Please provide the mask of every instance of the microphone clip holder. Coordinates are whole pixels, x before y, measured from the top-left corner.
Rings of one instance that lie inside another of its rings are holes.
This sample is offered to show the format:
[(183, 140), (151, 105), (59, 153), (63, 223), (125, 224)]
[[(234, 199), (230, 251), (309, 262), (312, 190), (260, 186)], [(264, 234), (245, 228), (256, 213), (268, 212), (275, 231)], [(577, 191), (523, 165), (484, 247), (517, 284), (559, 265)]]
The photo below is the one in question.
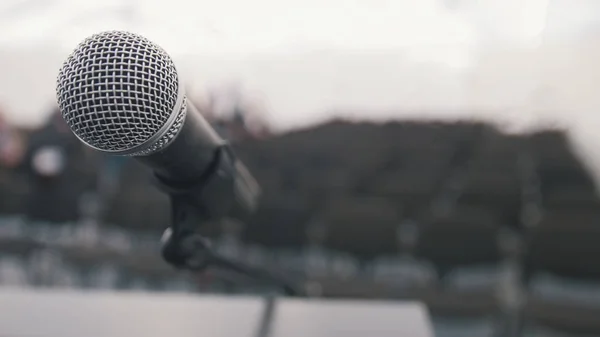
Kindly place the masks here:
[(169, 182), (155, 175), (155, 182), (161, 190), (169, 195), (171, 206), (171, 226), (166, 229), (161, 240), (163, 259), (170, 264), (179, 269), (187, 269), (199, 271), (206, 269), (209, 265), (216, 264), (221, 260), (212, 251), (209, 240), (199, 233), (199, 228), (208, 222), (225, 218), (234, 206), (231, 197), (232, 192), (235, 188), (235, 157), (228, 144), (225, 144), (217, 149), (213, 163), (198, 181), (186, 184)]

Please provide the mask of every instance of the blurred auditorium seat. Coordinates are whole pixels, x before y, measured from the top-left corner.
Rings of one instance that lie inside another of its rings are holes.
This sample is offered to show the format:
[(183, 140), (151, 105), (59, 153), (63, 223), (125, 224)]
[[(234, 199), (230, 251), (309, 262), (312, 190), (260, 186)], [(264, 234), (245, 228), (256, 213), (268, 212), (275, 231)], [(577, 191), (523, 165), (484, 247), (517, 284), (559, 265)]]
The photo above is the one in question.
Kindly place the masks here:
[(327, 250), (320, 247), (309, 247), (302, 251), (300, 260), (303, 266), (303, 270), (305, 274), (309, 277), (334, 277), (331, 262), (337, 257)]
[(480, 205), (488, 208), (491, 213), (495, 211), (496, 215), (501, 215), (514, 210), (518, 207), (521, 191), (519, 177), (513, 167), (513, 170), (501, 171), (494, 168), (490, 168), (482, 164), (471, 164), (466, 175), (466, 180), (461, 194), (459, 198), (460, 203), (472, 205)]
[(29, 277), (32, 284), (39, 286), (48, 286), (69, 287), (71, 288), (79, 286), (78, 276), (64, 260), (62, 255), (51, 249), (43, 249), (36, 252), (29, 257), (28, 266), (29, 264)]
[(408, 169), (404, 169), (396, 172), (381, 172), (370, 180), (370, 194), (390, 198), (399, 198), (403, 202), (423, 202), (429, 197), (436, 188), (441, 172), (438, 170), (420, 168), (422, 169), (412, 171)]
[(528, 145), (532, 152), (536, 154), (536, 157), (546, 163), (552, 163), (556, 164), (568, 162), (576, 162), (575, 156), (571, 147), (571, 143), (568, 138), (568, 133), (564, 130), (556, 129), (554, 130), (551, 129), (540, 132), (536, 132), (526, 136)]
[(501, 278), (501, 272), (499, 265), (503, 258), (498, 235), (502, 224), (493, 213), (484, 208), (462, 206), (455, 206), (446, 216), (431, 219), (419, 227), (419, 240), (415, 248), (415, 257), (430, 263), (435, 267), (439, 280), (438, 285), (418, 292), (416, 296), (427, 304), (432, 314), (447, 317), (460, 317), (477, 321), (492, 317), (498, 311), (497, 291)]
[(407, 293), (417, 289), (431, 287), (437, 282), (437, 274), (433, 265), (427, 261), (420, 260), (414, 257), (414, 250), (420, 238), (419, 225), (416, 221), (406, 218), (397, 225), (396, 234), (397, 253), (392, 255), (383, 255), (372, 260), (366, 271), (375, 282), (381, 284), (388, 284), (396, 289), (404, 289)]
[(108, 290), (113, 289), (119, 289), (119, 271), (117, 266), (110, 264), (103, 263), (95, 266), (87, 275), (89, 277), (88, 286), (95, 289), (104, 289)]
[[(306, 265), (307, 265), (305, 257), (306, 257), (300, 250), (296, 249), (278, 249), (276, 254), (275, 254), (273, 267), (274, 267), (280, 270), (284, 270), (293, 275), (303, 275), (306, 269)], [(322, 274), (326, 274), (326, 263), (323, 259), (315, 261), (312, 266), (313, 273), (317, 275)]]
[(337, 195), (331, 197), (328, 203), (324, 205), (322, 218), (328, 225), (328, 236), (325, 244), (332, 249), (354, 254), (360, 258), (370, 258), (380, 255), (393, 253), (397, 252), (396, 227), (400, 219), (401, 208), (388, 199), (375, 196)]
[(600, 308), (600, 282), (596, 282), (576, 280), (562, 277), (558, 277), (550, 274), (539, 273), (534, 276), (530, 282), (531, 293), (536, 298), (546, 299), (550, 301), (565, 302), (571, 302), (575, 304)]
[(544, 205), (549, 208), (561, 207), (590, 208), (595, 208), (600, 209), (600, 201), (598, 198), (597, 192), (594, 184), (586, 186), (569, 186), (555, 187), (551, 189), (546, 188), (544, 192)]
[(576, 333), (563, 331), (561, 330), (549, 328), (548, 327), (533, 325), (535, 326), (529, 326), (523, 331), (522, 336), (525, 337), (597, 337), (597, 334)]
[(529, 239), (528, 267), (533, 271), (545, 271), (567, 276), (586, 278), (600, 278), (600, 265), (593, 263), (589, 260), (595, 256), (600, 256), (600, 226), (600, 209), (580, 208), (569, 207), (564, 209), (545, 209), (541, 222), (528, 233)]
[(29, 284), (29, 280), (25, 266), (23, 258), (17, 256), (9, 255), (5, 253), (0, 254), (0, 285), (7, 286), (26, 286)]
[(494, 335), (493, 322), (488, 319), (445, 317), (443, 316), (432, 316), (433, 329), (436, 337), (477, 337), (492, 336)]
[(249, 264), (253, 266), (266, 266), (273, 265), (274, 256), (273, 252), (260, 245), (250, 244), (245, 246), (245, 257), (244, 261)]
[(498, 246), (497, 234), (501, 224), (495, 219), (494, 214), (490, 214), (484, 209), (464, 207), (457, 207), (446, 217), (434, 219), (424, 224), (420, 229), (419, 241), (416, 248), (416, 256), (424, 259), (434, 264), (442, 278), (451, 270), (465, 266), (492, 265), (500, 262), (501, 256)]
[(276, 257), (275, 267), (280, 270), (288, 274), (310, 279), (322, 279), (327, 278), (341, 281), (355, 277), (359, 271), (359, 264), (357, 260), (350, 255), (319, 247), (309, 247), (301, 250), (280, 250), (275, 253)]
[[(330, 251), (327, 255), (327, 250), (325, 250), (325, 258), (327, 262), (328, 268), (330, 275), (338, 279), (342, 280), (351, 279), (357, 276), (360, 270), (360, 266), (358, 260), (349, 254)], [(307, 264), (307, 275), (313, 275), (312, 267), (312, 263)], [(311, 257), (307, 257), (308, 259)]]
[(600, 256), (600, 226), (600, 209), (576, 209), (570, 208), (546, 210), (542, 221), (528, 232), (529, 250), (526, 261), (529, 297), (525, 313), (526, 324), (539, 325), (561, 330), (581, 333), (600, 334), (600, 323), (598, 319), (600, 312), (600, 298), (598, 294), (600, 287), (600, 268), (594, 257)]
[(525, 330), (536, 328), (551, 329), (566, 335), (571, 334), (575, 336), (599, 336), (600, 326), (598, 322), (598, 317), (600, 310), (596, 307), (591, 308), (580, 304), (575, 301), (570, 301), (542, 298), (531, 294), (525, 312)]
[(153, 230), (160, 234), (169, 225), (169, 202), (167, 197), (156, 191), (151, 190), (147, 188), (141, 188), (135, 193), (118, 193), (109, 203), (103, 220), (108, 224), (121, 226), (133, 230)]
[(104, 223), (120, 226), (135, 230), (137, 229), (152, 230), (156, 231), (159, 235), (168, 226), (169, 220), (169, 203), (168, 198), (153, 185), (151, 178), (151, 171), (135, 160), (124, 162), (121, 173), (121, 182), (115, 192), (106, 203), (102, 219)]
[(516, 154), (513, 147), (507, 145), (508, 148), (496, 149), (501, 145), (484, 143), (474, 151), (473, 157), (465, 168), (465, 182), (457, 203), (483, 208), (492, 216), (497, 218), (498, 225), (510, 226), (515, 227), (518, 221), (516, 211), (519, 207), (519, 201), (521, 197), (521, 183), (517, 168)]
[(248, 220), (243, 236), (243, 241), (249, 243), (262, 245), (273, 249), (280, 248), (298, 248), (302, 246), (306, 243), (305, 236), (305, 225), (310, 220), (311, 216), (306, 199), (302, 198), (289, 197), (288, 195), (283, 195), (276, 199), (265, 200)]
[(386, 256), (374, 259), (370, 268), (373, 279), (376, 283), (388, 284), (394, 287), (401, 287), (409, 289), (420, 287), (430, 287), (437, 282), (437, 276), (433, 267), (428, 263), (414, 259), (410, 256), (400, 256)]
[(17, 170), (10, 170), (0, 169), (0, 194), (3, 198), (0, 198), (0, 214), (5, 215), (21, 215), (25, 214), (26, 210), (27, 201), (30, 194), (31, 183), (27, 176)]
[(2, 216), (0, 219), (0, 239), (17, 238), (21, 238), (26, 236), (26, 229), (27, 225), (25, 219), (21, 216)]
[(470, 291), (468, 290), (478, 291), (476, 290), (488, 291), (495, 288), (501, 279), (502, 270), (496, 265), (488, 265), (486, 266), (468, 268), (458, 268), (450, 272), (447, 276), (445, 282), (448, 287), (452, 289), (463, 290)]

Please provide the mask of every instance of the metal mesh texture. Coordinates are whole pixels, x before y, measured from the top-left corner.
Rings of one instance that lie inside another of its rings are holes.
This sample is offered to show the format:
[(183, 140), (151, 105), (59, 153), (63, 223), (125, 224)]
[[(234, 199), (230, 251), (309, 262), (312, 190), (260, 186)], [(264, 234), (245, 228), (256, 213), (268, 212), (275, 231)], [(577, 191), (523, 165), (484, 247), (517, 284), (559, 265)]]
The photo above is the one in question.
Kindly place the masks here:
[[(71, 129), (82, 141), (99, 150), (109, 152), (127, 151), (147, 141), (158, 133), (173, 113), (185, 116), (185, 109), (174, 112), (179, 88), (177, 71), (172, 60), (164, 50), (145, 38), (132, 33), (117, 31), (110, 31), (94, 35), (81, 42), (64, 63), (57, 78), (57, 98), (59, 107), (65, 120)], [(173, 134), (178, 130), (168, 130)]]

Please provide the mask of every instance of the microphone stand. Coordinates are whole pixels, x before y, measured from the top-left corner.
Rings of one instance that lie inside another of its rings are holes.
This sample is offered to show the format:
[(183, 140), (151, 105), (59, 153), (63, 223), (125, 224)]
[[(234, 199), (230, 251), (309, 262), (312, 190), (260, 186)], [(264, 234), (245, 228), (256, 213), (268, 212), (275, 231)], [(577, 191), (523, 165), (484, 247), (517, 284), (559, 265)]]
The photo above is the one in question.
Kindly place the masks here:
[(215, 267), (236, 272), (249, 277), (281, 287), (285, 294), (289, 296), (301, 296), (301, 291), (294, 285), (281, 276), (265, 268), (255, 267), (239, 262), (216, 253), (212, 248), (209, 240), (197, 232), (199, 225), (224, 216), (228, 207), (232, 205), (232, 196), (230, 192), (239, 188), (238, 174), (234, 157), (229, 147), (225, 145), (217, 152), (215, 162), (202, 179), (198, 183), (186, 184), (180, 187), (166, 181), (155, 175), (155, 181), (160, 189), (167, 193), (170, 197), (171, 205), (171, 226), (166, 229), (161, 240), (162, 257), (166, 262), (179, 269), (184, 269), (201, 272), (210, 267)]
[(269, 295), (265, 297), (265, 305), (258, 329), (255, 336), (258, 337), (267, 337), (271, 335), (272, 326), (276, 308), (276, 297), (272, 296), (273, 295)]
[(184, 269), (197, 272), (202, 272), (211, 267), (215, 267), (232, 271), (265, 282), (281, 287), (285, 294), (289, 296), (300, 296), (299, 290), (289, 282), (282, 277), (264, 268), (255, 267), (245, 264), (215, 253), (210, 247), (210, 242), (202, 236), (196, 233), (189, 233), (179, 237), (174, 237), (172, 228), (167, 228), (161, 240), (163, 258), (170, 264), (179, 269)]

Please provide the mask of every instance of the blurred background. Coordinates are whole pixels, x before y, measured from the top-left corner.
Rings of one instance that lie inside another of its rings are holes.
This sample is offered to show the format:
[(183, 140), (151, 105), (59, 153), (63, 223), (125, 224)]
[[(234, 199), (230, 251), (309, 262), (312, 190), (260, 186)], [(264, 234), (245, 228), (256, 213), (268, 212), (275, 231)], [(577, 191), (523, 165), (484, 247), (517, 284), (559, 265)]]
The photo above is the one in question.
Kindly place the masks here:
[(596, 186), (600, 176), (600, 96), (593, 91), (600, 86), (600, 2), (593, 0), (252, 0), (189, 1), (181, 0), (2, 0), (0, 8), (0, 285), (10, 287), (51, 287), (135, 291), (236, 294), (265, 294), (273, 289), (230, 275), (210, 273), (202, 275), (176, 272), (159, 258), (159, 237), (169, 222), (169, 201), (149, 183), (149, 171), (131, 159), (103, 156), (84, 147), (69, 131), (57, 110), (54, 94), (57, 71), (70, 51), (85, 37), (104, 30), (121, 29), (142, 34), (164, 47), (174, 58), (185, 80), (188, 94), (219, 133), (230, 140), (265, 192), (257, 214), (243, 223), (226, 220), (203, 227), (221, 253), (250, 264), (267, 267), (308, 282), (311, 295), (330, 298), (415, 299), (427, 304), (438, 336), (600, 336), (600, 226), (600, 206)]

